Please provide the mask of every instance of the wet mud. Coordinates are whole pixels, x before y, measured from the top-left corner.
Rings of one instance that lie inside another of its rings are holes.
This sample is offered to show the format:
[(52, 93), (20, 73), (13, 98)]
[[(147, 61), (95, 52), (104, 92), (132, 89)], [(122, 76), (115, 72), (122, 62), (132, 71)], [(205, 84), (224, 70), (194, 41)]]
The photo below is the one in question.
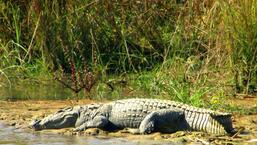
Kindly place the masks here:
[[(233, 124), (240, 132), (233, 136), (219, 136), (205, 133), (201, 132), (183, 132), (181, 131), (171, 134), (154, 133), (147, 135), (136, 135), (130, 134), (127, 130), (123, 130), (112, 132), (105, 131), (98, 129), (87, 129), (86, 131), (78, 133), (74, 132), (72, 128), (53, 130), (43, 130), (36, 133), (43, 134), (55, 134), (73, 136), (87, 136), (101, 138), (124, 138), (130, 140), (157, 140), (165, 142), (169, 141), (173, 143), (186, 144), (193, 144), (197, 143), (202, 144), (257, 144), (257, 111), (252, 113), (249, 115), (240, 115), (236, 113), (233, 114)], [(28, 128), (28, 124), (34, 119), (38, 118), (42, 118), (56, 111), (61, 108), (78, 105), (87, 104), (95, 102), (96, 101), (89, 100), (83, 99), (85, 100), (73, 101), (75, 100), (57, 101), (17, 101), (13, 102), (5, 101), (0, 101), (0, 120), (6, 124), (12, 126), (16, 128), (23, 129), (30, 132), (35, 132)], [(256, 98), (252, 98), (247, 101), (243, 100), (233, 100), (233, 103), (237, 104), (244, 105), (251, 108), (256, 108)]]

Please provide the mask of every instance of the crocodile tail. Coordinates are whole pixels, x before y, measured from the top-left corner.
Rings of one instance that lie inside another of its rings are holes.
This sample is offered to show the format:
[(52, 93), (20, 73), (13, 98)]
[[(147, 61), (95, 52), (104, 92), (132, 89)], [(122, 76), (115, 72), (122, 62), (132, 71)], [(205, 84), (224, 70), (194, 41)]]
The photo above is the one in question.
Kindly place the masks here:
[(232, 123), (231, 114), (227, 113), (228, 114), (220, 114), (222, 115), (213, 114), (209, 115), (211, 116), (209, 119), (209, 131), (210, 133), (219, 134), (225, 134), (227, 133), (232, 134), (236, 131), (235, 130), (233, 127)]

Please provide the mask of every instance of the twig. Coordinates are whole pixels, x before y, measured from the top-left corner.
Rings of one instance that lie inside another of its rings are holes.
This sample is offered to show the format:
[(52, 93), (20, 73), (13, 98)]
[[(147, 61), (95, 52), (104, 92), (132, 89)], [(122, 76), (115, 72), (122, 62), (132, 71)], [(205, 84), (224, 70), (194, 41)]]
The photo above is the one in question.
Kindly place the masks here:
[(55, 80), (56, 80), (62, 84), (66, 87), (70, 89), (76, 93), (80, 92), (82, 89), (86, 87), (86, 84), (82, 86), (79, 87), (81, 88), (73, 88), (72, 86), (65, 82), (61, 80), (56, 77)]
[(210, 143), (204, 140), (197, 138), (196, 139), (196, 140), (201, 142), (202, 144), (206, 145), (210, 145)]
[(240, 127), (238, 130), (232, 137), (233, 138), (237, 137), (245, 128), (244, 127)]

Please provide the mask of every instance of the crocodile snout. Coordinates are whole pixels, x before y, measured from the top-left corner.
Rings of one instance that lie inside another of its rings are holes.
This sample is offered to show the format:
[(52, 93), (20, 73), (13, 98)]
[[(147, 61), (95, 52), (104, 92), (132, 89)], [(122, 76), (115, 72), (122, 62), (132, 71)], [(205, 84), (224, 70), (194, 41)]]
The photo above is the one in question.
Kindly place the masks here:
[(36, 120), (38, 119), (34, 120), (30, 123), (28, 127), (35, 130), (36, 131), (41, 130), (42, 129), (40, 124), (41, 120)]

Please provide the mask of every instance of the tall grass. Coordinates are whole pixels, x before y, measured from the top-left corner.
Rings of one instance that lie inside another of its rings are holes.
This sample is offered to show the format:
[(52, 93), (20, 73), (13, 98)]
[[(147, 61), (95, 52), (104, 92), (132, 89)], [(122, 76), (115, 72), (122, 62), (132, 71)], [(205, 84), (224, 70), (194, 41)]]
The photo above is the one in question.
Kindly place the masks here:
[(229, 50), (229, 54), (232, 64), (231, 63), (232, 70), (234, 74), (234, 80), (237, 92), (242, 91), (245, 93), (252, 92), (255, 86), (256, 88), (257, 76), (257, 20), (256, 22), (257, 16), (257, 10), (256, 6), (257, 0), (251, 0), (249, 1), (245, 0), (242, 1), (238, 1), (233, 3), (229, 2), (220, 2), (223, 6), (224, 24), (227, 34), (226, 40), (228, 44), (226, 48)]
[[(77, 93), (83, 90), (90, 95), (91, 89), (105, 90), (104, 84), (108, 84), (110, 75), (124, 76), (128, 74), (131, 87), (138, 91), (145, 90), (152, 96), (170, 97), (184, 102), (196, 104), (200, 106), (207, 100), (218, 100), (214, 98), (224, 97), (229, 94), (244, 93), (252, 93), (256, 90), (257, 74), (257, 58), (256, 49), (257, 29), (255, 0), (229, 1), (208, 1), (192, 0), (181, 3), (177, 1), (104, 1), (76, 0), (72, 1), (62, 0), (45, 1), (35, 0), (29, 2), (13, 0), (9, 1), (1, 1), (1, 47), (0, 55), (1, 59), (0, 66), (1, 73), (8, 77), (6, 69), (11, 66), (18, 66), (24, 70), (34, 65), (45, 67), (37, 71), (47, 70), (62, 84)], [(140, 76), (135, 78), (134, 74), (139, 72)], [(101, 85), (93, 89), (95, 84)]]

